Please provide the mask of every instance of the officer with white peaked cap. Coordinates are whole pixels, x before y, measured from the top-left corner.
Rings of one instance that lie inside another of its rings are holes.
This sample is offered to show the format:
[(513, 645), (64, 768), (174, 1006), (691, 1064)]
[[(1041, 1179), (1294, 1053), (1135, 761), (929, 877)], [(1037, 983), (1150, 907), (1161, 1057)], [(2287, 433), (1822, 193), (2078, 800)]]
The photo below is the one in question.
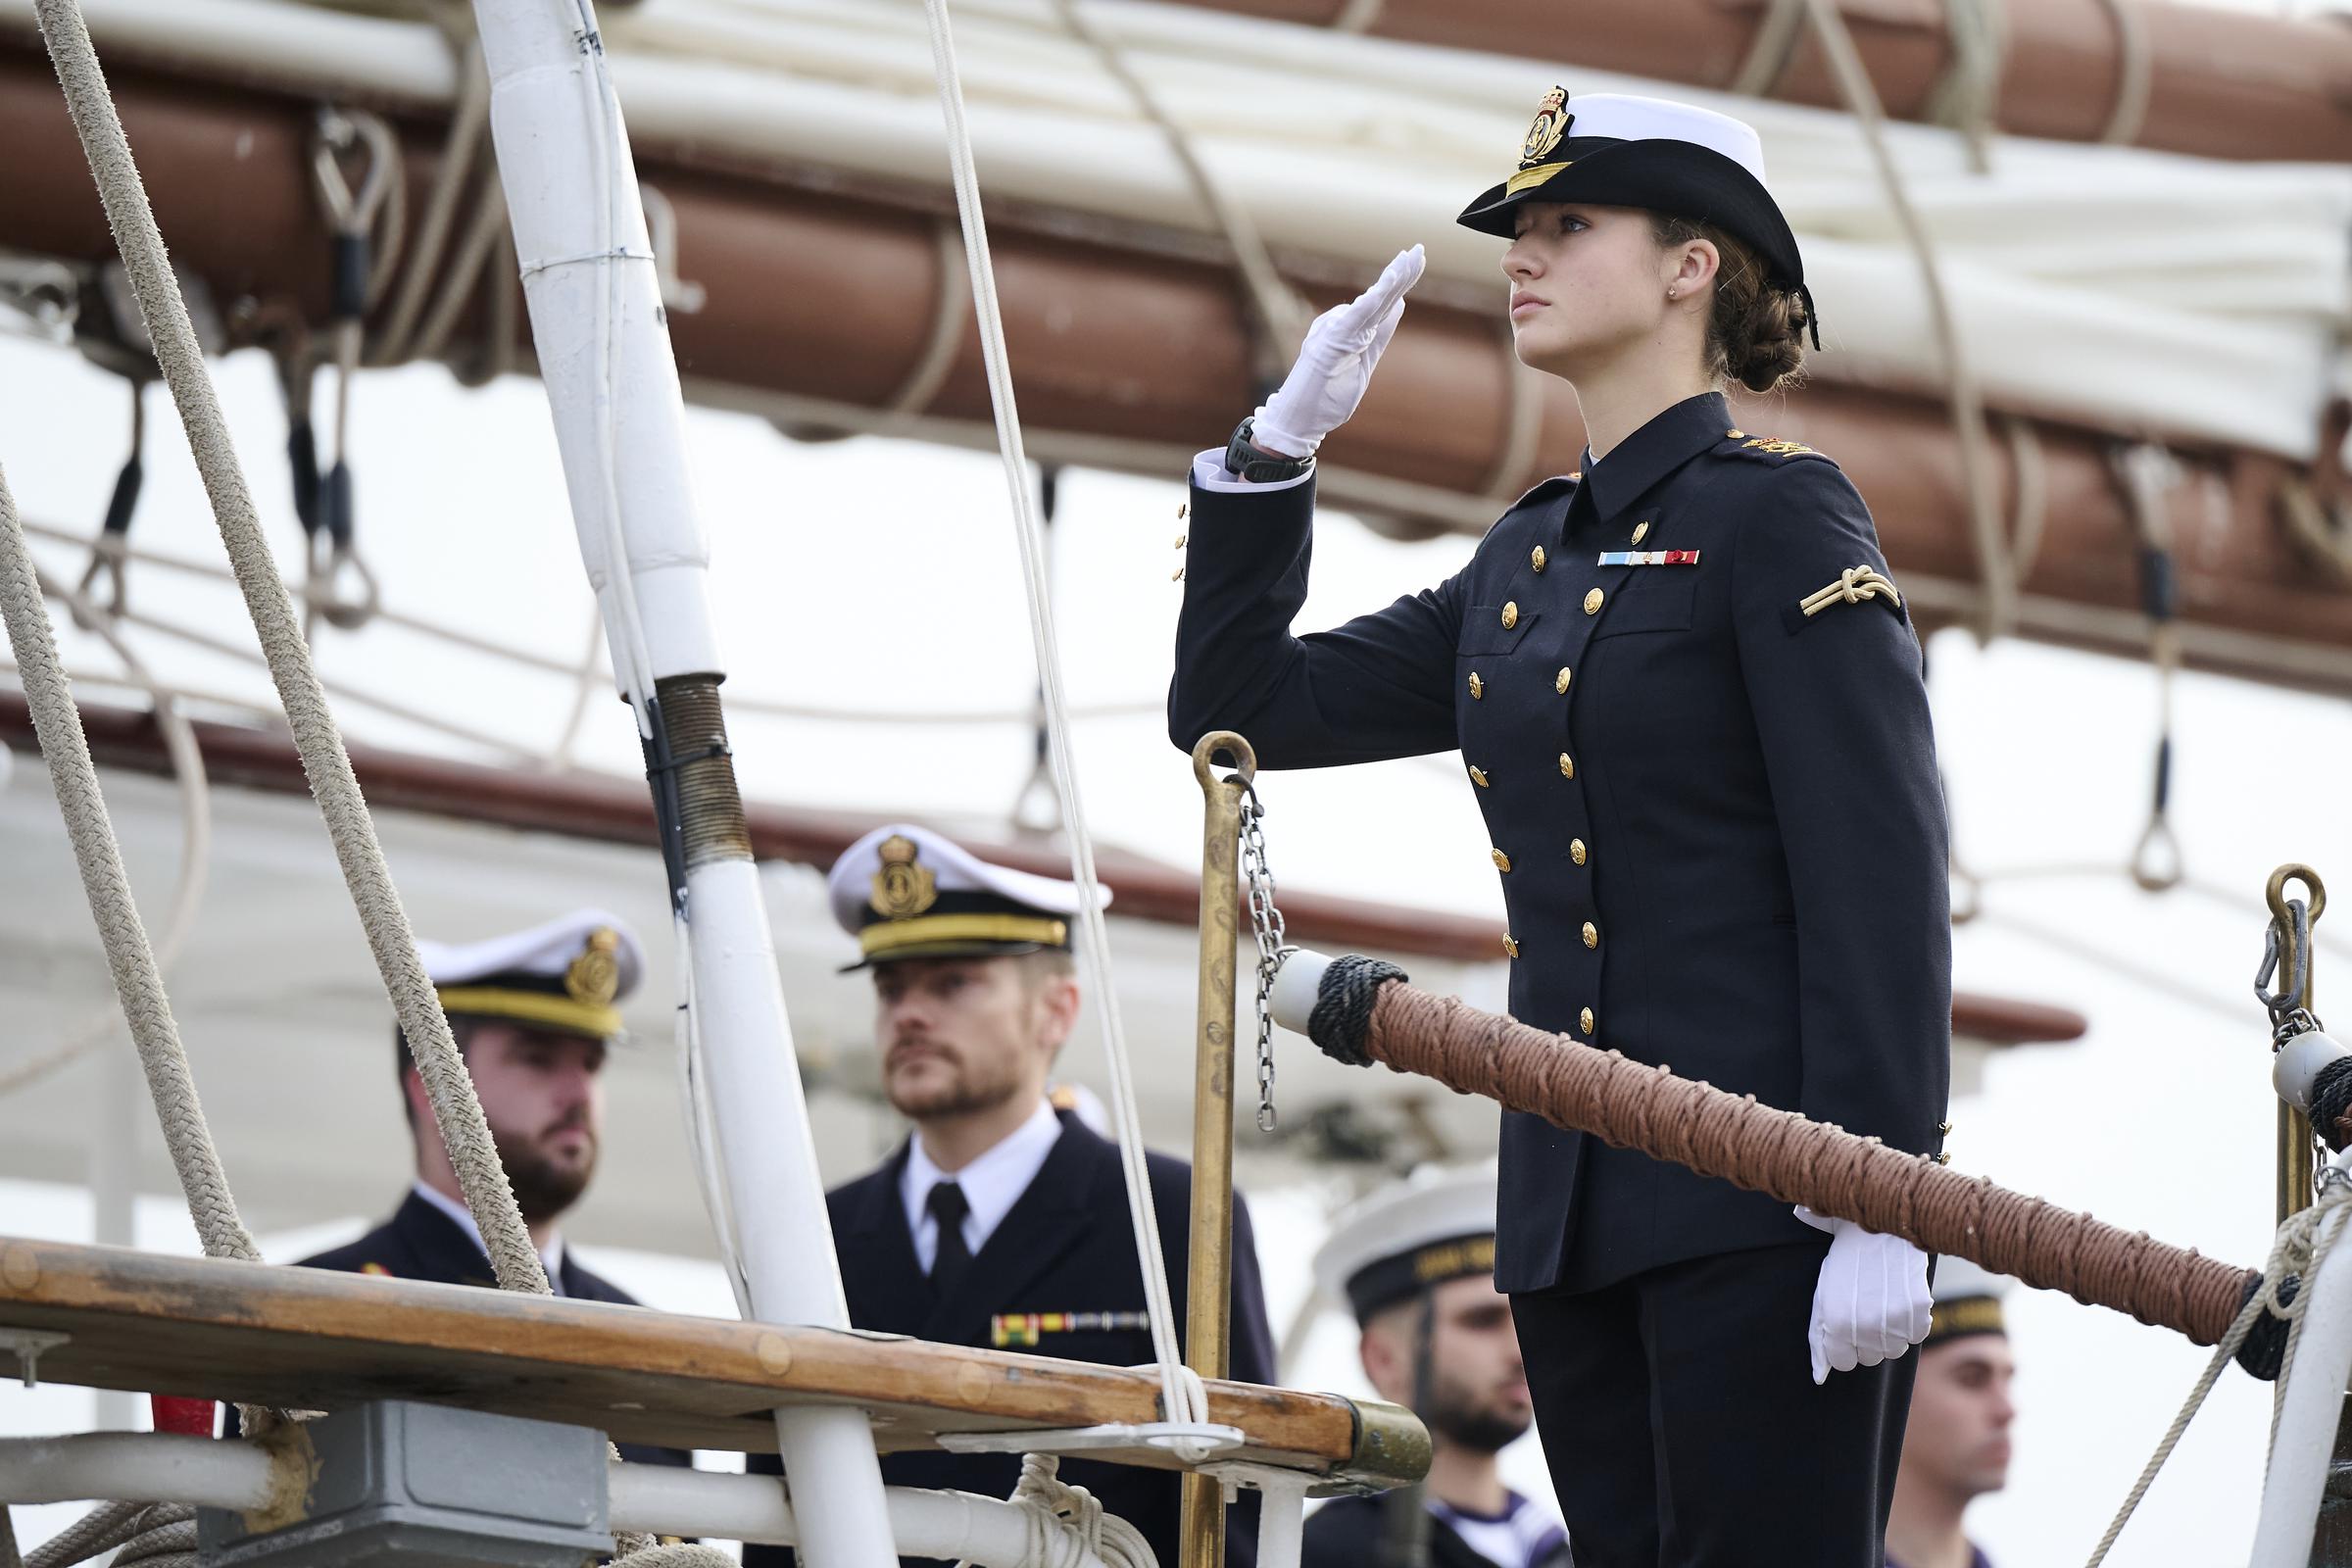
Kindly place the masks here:
[(1415, 1410), (1430, 1431), (1434, 1456), (1425, 1484), (1379, 1496), (1337, 1498), (1307, 1519), (1301, 1568), (1568, 1568), (1567, 1532), (1544, 1509), (1503, 1485), (1496, 1454), (1533, 1425), (1533, 1407), (1508, 1298), (1494, 1290), (1495, 1166), (1490, 1161), (1456, 1170), (1426, 1169), (1367, 1197), (1341, 1215), (1314, 1260), (1315, 1279), (1325, 1297), (1348, 1306), (1361, 1327), (1359, 1352), (1366, 1374), (1382, 1396)]
[[(827, 1195), (851, 1319), (858, 1329), (1121, 1366), (1152, 1361), (1153, 1349), (1118, 1148), (1050, 1101), (1049, 1074), (1081, 1010), (1071, 946), (1082, 903), (1075, 883), (992, 862), (921, 825), (888, 824), (847, 848), (828, 877), (833, 913), (858, 943), (875, 993), (875, 1037), (885, 1095), (914, 1132), (882, 1166)], [(1163, 1565), (1176, 1563), (1179, 1492), (1174, 1474), (1068, 1457), (1059, 1474), (1141, 1530)], [(1237, 1194), (1232, 1234), (1231, 1377), (1271, 1382), (1275, 1365), (1248, 1209)], [(1008, 1496), (1020, 1475), (1017, 1455), (910, 1451), (884, 1456), (889, 1483)], [(1162, 1256), (1174, 1301), (1186, 1299), (1191, 1172), (1185, 1162), (1152, 1152), (1147, 1156)], [(1240, 1568), (1254, 1561), (1254, 1507), (1245, 1504), (1228, 1515), (1227, 1560)], [(790, 1562), (786, 1547), (747, 1546), (747, 1568)], [(777, 1474), (773, 1456), (753, 1455), (753, 1472)]]
[[(635, 1305), (634, 1297), (580, 1264), (560, 1234), (560, 1219), (585, 1193), (600, 1155), (606, 1099), (601, 1073), (610, 1044), (623, 1032), (619, 1004), (641, 984), (647, 964), (641, 941), (616, 914), (585, 907), (528, 929), (465, 943), (419, 940), (417, 947), (472, 1080), (515, 1200), (556, 1295)], [(389, 1220), (356, 1242), (303, 1260), (305, 1266), (415, 1280), (495, 1288), (494, 1271), (439, 1134), (405, 1038), (395, 1025), (399, 1069), (416, 1159), (412, 1190)], [(623, 1444), (625, 1458), (677, 1465), (691, 1462), (681, 1450)]]

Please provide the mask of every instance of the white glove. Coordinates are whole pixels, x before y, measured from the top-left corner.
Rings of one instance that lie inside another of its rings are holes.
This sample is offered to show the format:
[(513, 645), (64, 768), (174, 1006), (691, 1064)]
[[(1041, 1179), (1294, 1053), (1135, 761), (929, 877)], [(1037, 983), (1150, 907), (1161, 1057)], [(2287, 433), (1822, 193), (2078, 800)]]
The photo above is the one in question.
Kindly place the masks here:
[(1423, 247), (1416, 245), (1398, 254), (1370, 288), (1352, 302), (1328, 310), (1311, 322), (1292, 370), (1274, 395), (1256, 411), (1251, 442), (1271, 452), (1298, 459), (1313, 456), (1323, 439), (1354, 413), (1366, 392), (1373, 368), (1393, 337), (1403, 309), (1403, 296), (1421, 275), (1425, 265)]
[(1896, 1358), (1928, 1336), (1933, 1302), (1928, 1280), (1929, 1255), (1902, 1238), (1869, 1232), (1851, 1221), (1824, 1217), (1799, 1204), (1795, 1217), (1833, 1237), (1815, 1287), (1808, 1336), (1813, 1381), (1822, 1385), (1832, 1370), (1845, 1371)]

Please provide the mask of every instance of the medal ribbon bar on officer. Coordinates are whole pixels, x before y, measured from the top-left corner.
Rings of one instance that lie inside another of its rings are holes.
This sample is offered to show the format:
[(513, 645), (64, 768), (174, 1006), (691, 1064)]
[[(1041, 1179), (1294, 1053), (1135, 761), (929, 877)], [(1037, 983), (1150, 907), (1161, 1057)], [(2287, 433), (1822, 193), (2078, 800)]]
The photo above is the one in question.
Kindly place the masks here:
[(1698, 563), (1700, 551), (1695, 550), (1659, 550), (1655, 551), (1623, 551), (1603, 552), (1598, 555), (1597, 564), (1602, 566), (1693, 565)]

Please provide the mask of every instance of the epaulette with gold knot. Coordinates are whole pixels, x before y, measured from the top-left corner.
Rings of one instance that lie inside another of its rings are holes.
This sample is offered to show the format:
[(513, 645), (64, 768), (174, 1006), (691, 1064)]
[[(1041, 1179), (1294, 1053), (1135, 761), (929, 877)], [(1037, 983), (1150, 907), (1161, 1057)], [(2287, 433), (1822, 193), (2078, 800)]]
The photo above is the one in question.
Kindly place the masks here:
[(1828, 456), (1802, 443), (1764, 436), (1751, 435), (1741, 430), (1733, 429), (1726, 432), (1724, 440), (1716, 449), (1719, 455), (1746, 457), (1756, 461), (1779, 463), (1800, 458), (1814, 458), (1834, 463)]

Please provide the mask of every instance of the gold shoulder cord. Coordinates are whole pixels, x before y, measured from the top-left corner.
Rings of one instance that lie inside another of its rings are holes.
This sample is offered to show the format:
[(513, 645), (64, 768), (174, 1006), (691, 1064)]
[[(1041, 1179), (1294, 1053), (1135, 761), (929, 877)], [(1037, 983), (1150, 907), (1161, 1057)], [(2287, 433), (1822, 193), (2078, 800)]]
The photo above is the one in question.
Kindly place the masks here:
[(1901, 601), (1894, 583), (1866, 564), (1842, 570), (1838, 578), (1799, 602), (1799, 608), (1807, 618), (1836, 604), (1859, 602), (1877, 597), (1883, 593), (1899, 608)]

